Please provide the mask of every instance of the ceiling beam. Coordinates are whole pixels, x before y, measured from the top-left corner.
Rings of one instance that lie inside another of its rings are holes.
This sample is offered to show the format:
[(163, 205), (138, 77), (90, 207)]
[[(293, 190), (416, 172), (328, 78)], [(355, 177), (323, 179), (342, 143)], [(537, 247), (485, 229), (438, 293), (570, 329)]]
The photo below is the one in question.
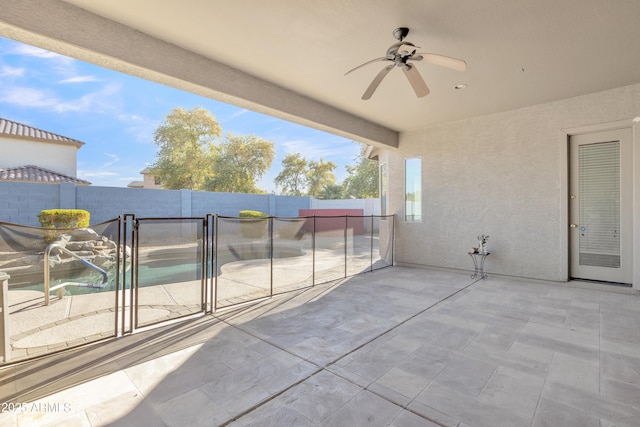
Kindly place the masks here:
[(2, 0), (0, 11), (0, 35), (22, 42), (111, 69), (227, 103), (369, 144), (398, 147), (398, 132), (284, 88), (151, 36), (59, 0)]

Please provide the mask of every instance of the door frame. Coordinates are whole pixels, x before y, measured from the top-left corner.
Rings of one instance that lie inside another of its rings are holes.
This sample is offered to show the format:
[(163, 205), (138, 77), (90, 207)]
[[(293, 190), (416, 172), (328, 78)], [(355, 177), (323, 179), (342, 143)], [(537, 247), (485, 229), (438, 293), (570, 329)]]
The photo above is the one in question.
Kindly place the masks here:
[(560, 193), (560, 223), (561, 251), (564, 255), (565, 262), (561, 269), (565, 281), (570, 281), (570, 234), (569, 223), (570, 219), (569, 204), (569, 180), (570, 176), (569, 161), (569, 142), (570, 136), (627, 128), (632, 128), (632, 154), (633, 158), (632, 167), (632, 224), (633, 244), (632, 250), (633, 270), (632, 285), (634, 290), (640, 290), (640, 262), (635, 254), (640, 254), (640, 121), (640, 117), (617, 121), (584, 126), (561, 128), (559, 138), (561, 184)]

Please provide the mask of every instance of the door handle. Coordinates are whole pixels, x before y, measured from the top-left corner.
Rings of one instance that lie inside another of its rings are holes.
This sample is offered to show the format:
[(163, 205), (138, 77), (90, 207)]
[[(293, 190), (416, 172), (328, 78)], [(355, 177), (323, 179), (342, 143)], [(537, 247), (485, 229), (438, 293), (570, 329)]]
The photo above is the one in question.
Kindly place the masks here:
[(577, 224), (570, 224), (571, 229), (572, 228), (576, 228), (577, 226)]

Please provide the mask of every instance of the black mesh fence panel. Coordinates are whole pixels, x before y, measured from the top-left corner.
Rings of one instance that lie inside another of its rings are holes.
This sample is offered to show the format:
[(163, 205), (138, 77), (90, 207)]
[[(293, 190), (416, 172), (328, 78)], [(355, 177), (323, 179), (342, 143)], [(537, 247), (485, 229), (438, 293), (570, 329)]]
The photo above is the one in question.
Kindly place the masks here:
[(344, 278), (346, 274), (346, 247), (345, 234), (347, 219), (345, 216), (332, 217), (322, 217), (318, 216), (313, 218), (315, 225), (315, 252), (314, 275), (316, 284)]
[(1, 330), (8, 339), (8, 346), (0, 345), (0, 364), (24, 360), (122, 334), (129, 334), (139, 328), (183, 317), (224, 308), (386, 267), (393, 263), (394, 216), (327, 216), (284, 218), (240, 218), (209, 215), (203, 218), (137, 218), (127, 213), (122, 220), (116, 219), (92, 226), (86, 229), (50, 230), (0, 222), (0, 283), (3, 287)]
[(306, 218), (273, 218), (273, 243), (272, 247), (273, 259), (273, 269), (272, 273), (274, 294), (305, 288), (313, 285), (313, 230), (305, 230)]
[(271, 264), (270, 219), (236, 218), (218, 217), (216, 237), (217, 241), (216, 264), (217, 275), (216, 282), (216, 308), (222, 308), (270, 296), (271, 292)]
[(371, 221), (372, 217), (368, 216), (349, 216), (346, 218), (347, 252), (347, 275), (350, 276), (369, 271), (371, 270), (371, 256), (372, 246)]
[(373, 216), (373, 237), (372, 242), (373, 246), (372, 257), (372, 269), (375, 270), (386, 267), (391, 266), (393, 262), (393, 249), (394, 227), (394, 216)]
[[(5, 362), (15, 362), (115, 336), (116, 330), (116, 299), (119, 220), (115, 219), (83, 229), (62, 229), (50, 230), (4, 223), (0, 223), (0, 271), (8, 276), (5, 297), (8, 310), (3, 315), (2, 329), (4, 334), (9, 337), (9, 348), (5, 350)], [(121, 268), (127, 268), (130, 260), (124, 256), (119, 264)]]
[(203, 312), (203, 271), (204, 223), (202, 218), (159, 219), (153, 218), (137, 219), (137, 285), (135, 289), (136, 327), (146, 326), (168, 320)]

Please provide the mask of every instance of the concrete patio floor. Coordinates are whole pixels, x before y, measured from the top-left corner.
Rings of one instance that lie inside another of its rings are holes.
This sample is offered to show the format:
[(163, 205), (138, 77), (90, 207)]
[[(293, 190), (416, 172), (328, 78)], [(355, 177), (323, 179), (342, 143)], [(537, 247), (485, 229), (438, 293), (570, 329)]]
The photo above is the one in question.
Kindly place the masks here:
[(359, 426), (640, 426), (640, 295), (615, 287), (610, 290), (541, 283), (494, 276), (482, 281), (472, 281), (466, 273), (393, 267), (282, 295), (260, 303), (151, 330), (107, 342), (54, 355), (0, 370), (0, 426), (190, 425)]

